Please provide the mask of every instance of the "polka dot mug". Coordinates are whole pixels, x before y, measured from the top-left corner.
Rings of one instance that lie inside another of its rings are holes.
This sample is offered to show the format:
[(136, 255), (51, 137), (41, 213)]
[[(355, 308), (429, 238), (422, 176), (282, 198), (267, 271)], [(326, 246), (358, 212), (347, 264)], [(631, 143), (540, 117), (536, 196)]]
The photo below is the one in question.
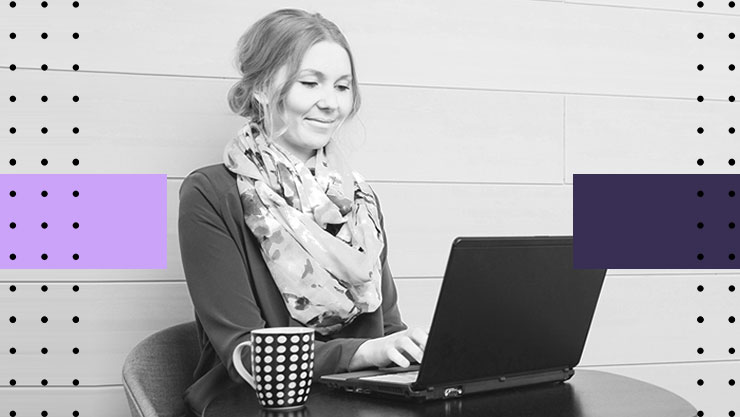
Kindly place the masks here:
[[(251, 339), (238, 344), (233, 353), (233, 359), (236, 370), (246, 382), (253, 387), (260, 403), (265, 408), (279, 410), (297, 409), (303, 407), (307, 401), (313, 375), (314, 359), (314, 329), (301, 327), (279, 327), (275, 328), (256, 329), (251, 332)], [(247, 371), (242, 362), (241, 355), (243, 348), (247, 346), (251, 348), (251, 356), (252, 372)]]

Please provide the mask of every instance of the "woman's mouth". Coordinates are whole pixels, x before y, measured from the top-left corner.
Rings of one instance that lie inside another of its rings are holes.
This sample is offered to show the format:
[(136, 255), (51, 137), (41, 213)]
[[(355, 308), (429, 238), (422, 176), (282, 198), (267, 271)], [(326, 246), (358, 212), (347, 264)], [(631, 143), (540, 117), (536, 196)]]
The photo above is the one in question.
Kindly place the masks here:
[(311, 125), (320, 128), (325, 129), (333, 125), (336, 120), (315, 119), (309, 118), (304, 119)]

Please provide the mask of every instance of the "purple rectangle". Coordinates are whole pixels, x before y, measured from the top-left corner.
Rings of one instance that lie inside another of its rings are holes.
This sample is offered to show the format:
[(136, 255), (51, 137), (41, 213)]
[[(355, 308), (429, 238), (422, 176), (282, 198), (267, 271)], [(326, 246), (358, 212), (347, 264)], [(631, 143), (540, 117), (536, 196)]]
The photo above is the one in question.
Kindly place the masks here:
[(740, 196), (734, 196), (740, 189), (740, 175), (696, 175), (670, 174), (664, 175), (574, 174), (573, 186), (574, 267), (579, 268), (670, 269), (732, 269), (740, 266), (740, 227), (735, 227), (735, 223), (740, 224)]
[(166, 269), (167, 241), (167, 187), (165, 174), (14, 174), (0, 176), (0, 269)]

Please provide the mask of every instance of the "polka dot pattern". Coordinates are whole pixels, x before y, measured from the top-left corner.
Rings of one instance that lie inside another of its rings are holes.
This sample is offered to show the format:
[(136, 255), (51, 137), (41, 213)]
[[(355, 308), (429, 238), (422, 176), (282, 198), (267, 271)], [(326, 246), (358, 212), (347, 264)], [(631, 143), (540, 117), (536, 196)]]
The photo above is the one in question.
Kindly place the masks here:
[(259, 335), (256, 330), (253, 334), (253, 346), (251, 357), (254, 368), (254, 377), (257, 384), (256, 394), (261, 405), (266, 408), (296, 407), (301, 406), (307, 401), (313, 375), (314, 359), (314, 333), (299, 334), (285, 334)]

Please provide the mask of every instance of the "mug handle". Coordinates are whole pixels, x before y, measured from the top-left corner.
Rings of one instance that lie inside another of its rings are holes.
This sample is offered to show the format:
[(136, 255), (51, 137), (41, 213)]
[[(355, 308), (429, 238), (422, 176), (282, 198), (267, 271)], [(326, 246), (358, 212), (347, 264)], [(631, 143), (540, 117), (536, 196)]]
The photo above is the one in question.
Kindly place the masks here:
[(241, 353), (244, 347), (248, 345), (251, 349), (252, 341), (245, 341), (236, 346), (232, 356), (233, 362), (236, 369), (239, 374), (252, 388), (256, 390), (256, 386), (254, 378), (251, 374), (247, 371), (242, 362)]

